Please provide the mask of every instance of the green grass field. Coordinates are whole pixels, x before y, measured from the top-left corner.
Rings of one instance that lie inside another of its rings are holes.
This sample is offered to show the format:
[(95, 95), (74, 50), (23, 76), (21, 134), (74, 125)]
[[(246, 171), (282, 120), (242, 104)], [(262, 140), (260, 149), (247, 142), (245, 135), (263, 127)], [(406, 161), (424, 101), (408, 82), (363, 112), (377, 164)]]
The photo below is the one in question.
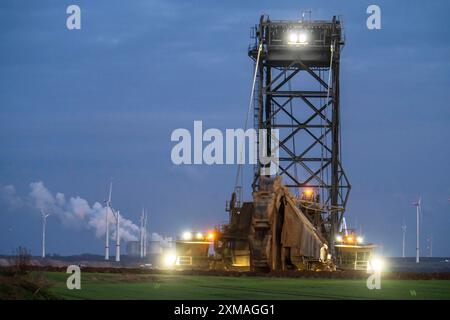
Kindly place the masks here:
[(52, 284), (50, 292), (64, 299), (189, 299), (278, 299), (284, 300), (289, 299), (450, 299), (450, 281), (446, 280), (382, 280), (380, 290), (367, 290), (365, 280), (279, 278), (249, 277), (227, 277), (205, 276), (173, 275), (82, 273), (81, 284), (81, 290), (67, 290), (66, 281), (68, 275), (64, 273), (49, 272), (44, 274)]

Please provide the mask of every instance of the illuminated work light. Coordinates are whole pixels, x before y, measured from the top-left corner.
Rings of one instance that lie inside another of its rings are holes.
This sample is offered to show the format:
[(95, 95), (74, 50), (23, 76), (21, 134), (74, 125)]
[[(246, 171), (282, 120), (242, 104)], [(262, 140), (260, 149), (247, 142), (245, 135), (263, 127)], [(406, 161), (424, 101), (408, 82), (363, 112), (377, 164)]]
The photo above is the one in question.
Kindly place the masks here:
[(367, 271), (381, 272), (385, 270), (386, 269), (385, 266), (384, 260), (378, 257), (376, 257), (369, 261), (367, 269), (369, 270)]
[(307, 44), (308, 38), (307, 34), (304, 32), (296, 33), (298, 32), (291, 32), (288, 37), (288, 43), (291, 44)]
[(289, 42), (292, 43), (297, 43), (298, 39), (298, 37), (296, 33), (295, 32), (291, 32), (293, 33), (290, 33), (289, 38)]
[(203, 239), (203, 234), (199, 232), (199, 233), (196, 234), (196, 239), (199, 240)]
[(173, 266), (175, 264), (176, 260), (176, 256), (173, 254), (168, 254), (164, 256), (164, 265), (168, 267)]
[(192, 240), (192, 233), (188, 231), (184, 232), (182, 235), (182, 239), (185, 240)]
[(306, 44), (307, 42), (307, 37), (306, 33), (300, 33), (298, 37), (298, 42), (301, 44)]

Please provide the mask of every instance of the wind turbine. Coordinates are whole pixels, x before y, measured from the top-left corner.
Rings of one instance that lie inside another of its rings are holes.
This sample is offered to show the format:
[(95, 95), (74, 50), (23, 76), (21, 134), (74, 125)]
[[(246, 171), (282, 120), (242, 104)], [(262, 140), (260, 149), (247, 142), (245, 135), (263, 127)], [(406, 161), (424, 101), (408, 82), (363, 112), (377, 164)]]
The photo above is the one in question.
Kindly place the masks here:
[(402, 228), (402, 257), (405, 258), (405, 247), (406, 233), (407, 227), (405, 223), (403, 223)]
[(140, 257), (142, 258), (147, 256), (147, 213), (143, 207), (140, 220), (141, 221), (140, 238)]
[(147, 226), (148, 217), (148, 213), (146, 210), (145, 221), (145, 229), (144, 233), (145, 237), (145, 246), (144, 244), (145, 252), (145, 256), (147, 256), (147, 247), (148, 243), (147, 232), (148, 231)]
[(432, 234), (428, 237), (427, 241), (428, 243), (429, 257), (433, 257), (433, 236)]
[(105, 233), (105, 260), (109, 260), (109, 220), (108, 218), (109, 214), (109, 210), (112, 206), (111, 200), (112, 192), (112, 183), (111, 181), (109, 191), (109, 195), (108, 200), (103, 201), (106, 203), (105, 210), (106, 229)]
[(41, 210), (42, 222), (42, 258), (45, 258), (46, 256), (45, 244), (46, 232), (46, 221), (47, 219), (50, 215), (50, 213), (43, 213), (45, 212)]
[(144, 209), (143, 207), (142, 212), (140, 218), (140, 258), (143, 258), (144, 256), (144, 218), (145, 212), (144, 214)]
[(420, 253), (419, 237), (420, 227), (420, 221), (421, 203), (421, 198), (420, 196), (418, 202), (413, 203), (414, 206), (416, 206), (416, 213), (417, 217), (416, 226), (416, 234), (417, 232), (416, 239), (416, 263), (419, 263), (420, 259), (419, 257)]
[(111, 210), (116, 221), (116, 254), (115, 261), (119, 262), (120, 260), (120, 213), (119, 211), (115, 211), (112, 205), (112, 182), (110, 182), (109, 196), (108, 200), (105, 200), (106, 204), (106, 210), (105, 208), (106, 216), (106, 233), (105, 256), (105, 260), (109, 260), (109, 220), (108, 218), (109, 214), (109, 210)]
[(146, 211), (144, 211), (144, 220), (143, 241), (143, 256), (146, 257), (147, 255), (147, 220), (148, 216)]

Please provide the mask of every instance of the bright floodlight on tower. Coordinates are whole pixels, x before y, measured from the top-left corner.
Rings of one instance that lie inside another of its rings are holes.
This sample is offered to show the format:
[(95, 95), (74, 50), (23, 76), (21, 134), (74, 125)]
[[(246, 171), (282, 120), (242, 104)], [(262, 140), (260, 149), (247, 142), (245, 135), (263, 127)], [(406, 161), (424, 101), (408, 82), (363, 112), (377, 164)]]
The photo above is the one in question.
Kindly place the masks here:
[(298, 36), (296, 32), (291, 32), (289, 35), (289, 42), (292, 43), (297, 43), (298, 40)]
[(307, 34), (305, 32), (301, 32), (300, 34), (299, 32), (298, 38), (298, 42), (301, 44), (306, 44), (308, 39)]
[(363, 237), (359, 236), (357, 238), (357, 242), (358, 244), (362, 244), (364, 241)]
[(291, 31), (288, 36), (288, 43), (291, 44), (307, 44), (308, 38), (307, 33), (304, 31), (299, 31), (301, 32), (295, 31)]

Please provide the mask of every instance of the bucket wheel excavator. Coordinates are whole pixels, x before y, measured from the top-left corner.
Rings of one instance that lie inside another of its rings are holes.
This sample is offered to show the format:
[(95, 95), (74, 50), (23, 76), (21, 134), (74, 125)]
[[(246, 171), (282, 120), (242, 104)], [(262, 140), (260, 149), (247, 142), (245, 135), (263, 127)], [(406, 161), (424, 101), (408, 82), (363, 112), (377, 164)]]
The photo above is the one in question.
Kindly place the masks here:
[[(256, 271), (271, 271), (297, 269), (324, 270), (333, 270), (336, 257), (335, 238), (339, 233), (350, 189), (350, 184), (343, 169), (340, 148), (340, 110), (339, 87), (340, 54), (344, 43), (342, 22), (335, 16), (329, 21), (314, 21), (303, 19), (296, 21), (274, 21), (263, 15), (253, 33), (254, 42), (247, 51), (254, 64), (254, 75), (248, 115), (253, 108), (254, 129), (266, 131), (267, 142), (260, 141), (261, 135), (257, 138), (258, 161), (254, 168), (252, 201), (241, 202), (242, 187), (237, 184), (227, 207), (229, 214), (229, 224), (218, 227), (214, 244), (216, 254), (226, 269), (244, 269)], [(273, 142), (277, 144), (277, 161), (264, 162), (259, 158), (262, 150), (269, 156), (274, 155)]]

